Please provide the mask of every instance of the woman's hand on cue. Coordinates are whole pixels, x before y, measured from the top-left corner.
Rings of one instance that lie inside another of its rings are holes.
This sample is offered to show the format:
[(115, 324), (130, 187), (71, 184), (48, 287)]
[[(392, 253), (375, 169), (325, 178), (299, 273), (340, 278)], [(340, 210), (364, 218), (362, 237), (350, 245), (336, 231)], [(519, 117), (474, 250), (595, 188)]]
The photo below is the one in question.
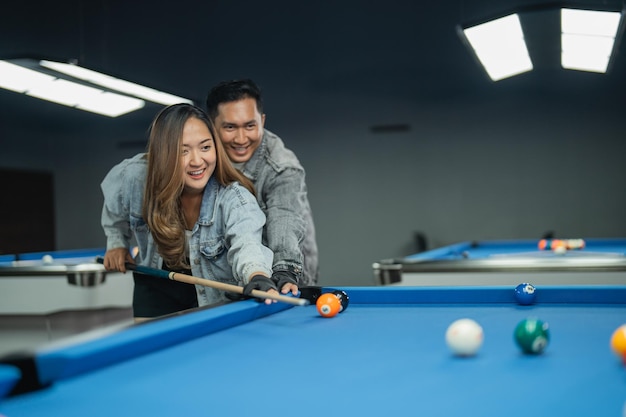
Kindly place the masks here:
[(109, 250), (105, 253), (103, 265), (107, 271), (118, 271), (124, 273), (126, 272), (125, 262), (135, 263), (129, 252), (127, 248), (117, 248)]

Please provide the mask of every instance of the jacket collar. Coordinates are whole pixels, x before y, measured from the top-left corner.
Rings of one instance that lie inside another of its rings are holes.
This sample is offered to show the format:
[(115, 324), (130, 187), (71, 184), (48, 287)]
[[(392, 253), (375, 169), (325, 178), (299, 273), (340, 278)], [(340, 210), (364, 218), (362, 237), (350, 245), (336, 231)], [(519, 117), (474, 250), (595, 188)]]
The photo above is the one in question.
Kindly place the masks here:
[(203, 196), (202, 203), (199, 216), (197, 223), (206, 226), (211, 225), (214, 221), (215, 211), (217, 196), (219, 191), (220, 185), (214, 175), (210, 179), (205, 188)]

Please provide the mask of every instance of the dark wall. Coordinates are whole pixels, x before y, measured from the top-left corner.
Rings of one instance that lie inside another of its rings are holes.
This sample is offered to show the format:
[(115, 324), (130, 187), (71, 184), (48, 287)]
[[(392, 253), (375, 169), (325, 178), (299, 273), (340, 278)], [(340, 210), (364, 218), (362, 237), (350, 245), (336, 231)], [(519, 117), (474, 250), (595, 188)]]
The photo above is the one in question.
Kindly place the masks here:
[[(384, 258), (405, 255), (415, 250), (414, 233), (422, 232), (431, 247), (478, 239), (537, 238), (549, 230), (561, 237), (626, 237), (626, 195), (623, 191), (626, 174), (623, 108), (609, 103), (546, 94), (538, 98), (507, 94), (484, 98), (450, 98), (425, 104), (388, 98), (312, 92), (298, 106), (299, 117), (294, 117), (292, 91), (278, 85), (269, 85), (266, 103), (267, 127), (279, 134), (298, 155), (306, 169), (310, 198), (314, 210), (321, 261), (323, 285), (359, 285), (372, 283), (371, 263)], [(64, 249), (104, 245), (104, 239), (99, 223), (102, 199), (98, 184), (113, 164), (140, 151), (146, 127), (133, 130), (100, 129), (73, 137), (64, 132), (62, 147), (48, 146), (42, 155), (27, 152), (39, 143), (54, 143), (56, 137), (22, 134), (26, 140), (10, 144), (0, 156), (0, 165), (54, 171), (57, 248)], [(395, 133), (374, 133), (371, 125), (407, 123), (409, 130)], [(135, 140), (140, 146), (127, 147)]]
[(2, 184), (2, 204), (0, 204), (0, 254), (12, 254), (50, 250), (54, 250), (56, 246), (55, 231), (55, 215), (53, 177), (52, 173), (32, 171), (0, 169), (0, 184)]
[[(171, 2), (71, 1), (52, 3), (33, 0), (15, 4), (16, 14), (0, 14), (0, 35), (12, 41), (0, 46), (0, 55), (40, 55), (63, 58), (79, 58), (81, 65), (197, 100), (200, 105), (210, 87), (223, 79), (251, 77), (264, 89), (268, 128), (279, 134), (298, 155), (307, 171), (310, 196), (317, 227), (323, 285), (372, 284), (371, 263), (380, 259), (408, 254), (415, 250), (414, 234), (420, 231), (431, 247), (475, 239), (537, 238), (549, 230), (561, 237), (599, 237), (626, 236), (625, 145), (626, 45), (621, 41), (608, 74), (594, 74), (563, 70), (559, 64), (558, 9), (521, 17), (531, 42), (534, 71), (495, 83), (486, 77), (456, 33), (456, 27), (465, 20), (477, 19), (535, 1), (508, 2), (489, 0), (442, 2), (337, 0), (332, 2), (250, 1), (225, 2), (207, 1), (191, 7), (173, 8)], [(118, 161), (141, 150), (147, 127), (160, 106), (152, 105), (139, 112), (112, 120), (87, 114), (0, 90), (0, 167), (51, 172), (54, 176), (56, 247), (62, 249), (105, 245), (99, 222), (102, 200), (99, 185), (106, 172)], [(407, 129), (391, 132), (371, 127), (402, 124)]]

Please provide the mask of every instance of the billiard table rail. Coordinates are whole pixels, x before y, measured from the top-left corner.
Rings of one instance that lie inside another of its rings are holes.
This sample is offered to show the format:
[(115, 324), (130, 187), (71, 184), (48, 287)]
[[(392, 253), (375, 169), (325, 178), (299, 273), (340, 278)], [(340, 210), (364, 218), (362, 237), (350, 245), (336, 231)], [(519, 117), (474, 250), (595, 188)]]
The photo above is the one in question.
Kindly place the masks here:
[(377, 285), (385, 285), (401, 283), (403, 273), (531, 273), (568, 272), (582, 273), (597, 272), (626, 272), (626, 257), (587, 257), (562, 259), (534, 258), (503, 258), (446, 260), (432, 260), (388, 259), (379, 261), (372, 264), (375, 281)]
[(35, 265), (0, 266), (0, 278), (7, 277), (21, 277), (32, 276), (44, 277), (59, 276), (66, 276), (68, 284), (84, 287), (91, 287), (103, 284), (106, 280), (106, 270), (102, 265), (95, 263), (83, 263), (71, 264)]
[(398, 259), (386, 259), (373, 263), (373, 268), (386, 269), (400, 269), (412, 272), (455, 272), (460, 271), (483, 272), (491, 272), (526, 271), (533, 272), (550, 270), (559, 271), (626, 271), (626, 257), (622, 255), (618, 256), (590, 256), (581, 257), (545, 258), (529, 257), (508, 257), (502, 256), (484, 259), (435, 260), (413, 259), (406, 258)]
[[(91, 287), (99, 285), (106, 281), (106, 269), (96, 261), (97, 256), (104, 256), (105, 248), (90, 248), (88, 249), (80, 249), (5, 255), (0, 255), (0, 278), (27, 277), (51, 277), (66, 276), (68, 284), (84, 287)], [(44, 261), (49, 256), (49, 262)]]
[[(0, 371), (8, 367), (11, 372), (4, 372), (10, 379), (3, 380), (3, 371), (0, 374), (0, 393), (4, 390), (6, 396), (14, 396), (46, 388), (57, 381), (73, 377), (181, 343), (260, 318), (294, 306), (286, 303), (263, 304), (251, 299), (239, 302), (220, 303), (175, 313), (148, 321), (134, 324), (116, 324), (94, 330), (48, 343), (32, 351), (19, 351), (0, 356)], [(19, 369), (19, 379), (15, 380), (12, 369)]]

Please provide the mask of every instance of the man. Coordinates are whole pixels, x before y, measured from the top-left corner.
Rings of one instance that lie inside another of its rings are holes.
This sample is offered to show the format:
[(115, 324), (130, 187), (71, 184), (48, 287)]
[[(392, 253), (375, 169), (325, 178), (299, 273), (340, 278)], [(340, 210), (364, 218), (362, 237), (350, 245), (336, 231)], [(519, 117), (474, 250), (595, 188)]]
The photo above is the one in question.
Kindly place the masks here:
[(294, 153), (285, 147), (283, 142), (278, 136), (264, 128), (265, 117), (260, 89), (253, 81), (246, 79), (223, 82), (215, 86), (209, 93), (207, 99), (207, 110), (214, 123), (226, 151), (234, 165), (244, 173), (254, 184), (257, 200), (267, 219), (263, 232), (263, 241), (274, 253), (272, 278), (284, 294), (290, 291), (284, 287), (284, 283), (292, 283), (294, 292), (297, 285), (303, 286), (316, 284), (318, 279), (318, 254), (311, 208), (308, 200), (305, 179), (305, 171)]

